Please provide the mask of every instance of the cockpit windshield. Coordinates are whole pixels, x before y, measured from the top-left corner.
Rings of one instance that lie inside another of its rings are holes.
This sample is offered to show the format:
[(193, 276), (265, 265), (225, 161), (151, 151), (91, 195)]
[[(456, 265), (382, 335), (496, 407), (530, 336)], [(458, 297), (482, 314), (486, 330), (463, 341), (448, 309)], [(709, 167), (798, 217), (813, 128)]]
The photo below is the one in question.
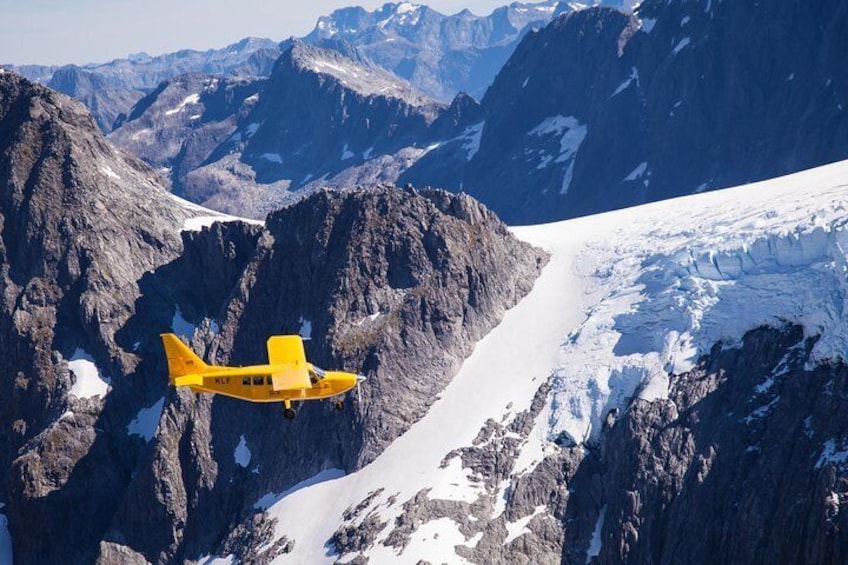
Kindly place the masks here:
[(309, 371), (310, 379), (313, 384), (324, 378), (326, 375), (325, 371), (319, 367), (312, 365)]

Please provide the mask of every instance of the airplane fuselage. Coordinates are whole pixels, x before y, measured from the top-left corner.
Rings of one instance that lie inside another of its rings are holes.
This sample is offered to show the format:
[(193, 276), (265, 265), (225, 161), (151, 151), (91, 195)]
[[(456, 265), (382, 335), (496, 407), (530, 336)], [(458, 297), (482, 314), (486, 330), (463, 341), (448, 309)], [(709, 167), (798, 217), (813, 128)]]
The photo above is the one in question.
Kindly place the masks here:
[(300, 400), (328, 398), (339, 395), (356, 387), (357, 379), (355, 374), (336, 371), (327, 371), (322, 378), (307, 388), (298, 388), (287, 390), (273, 390), (272, 375), (283, 371), (281, 367), (270, 365), (255, 365), (243, 367), (214, 367), (209, 371), (202, 373), (202, 384), (193, 384), (189, 387), (196, 392), (205, 392), (219, 394), (253, 402), (279, 402), (287, 400)]

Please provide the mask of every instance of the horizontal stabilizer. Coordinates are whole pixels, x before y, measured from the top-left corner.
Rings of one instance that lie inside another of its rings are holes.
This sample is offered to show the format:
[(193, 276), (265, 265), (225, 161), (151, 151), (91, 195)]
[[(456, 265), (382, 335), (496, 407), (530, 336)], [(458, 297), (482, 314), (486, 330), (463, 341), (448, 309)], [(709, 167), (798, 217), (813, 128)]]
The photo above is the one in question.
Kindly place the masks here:
[(194, 374), (192, 375), (188, 375), (176, 377), (173, 380), (174, 386), (203, 386), (203, 376), (198, 374)]

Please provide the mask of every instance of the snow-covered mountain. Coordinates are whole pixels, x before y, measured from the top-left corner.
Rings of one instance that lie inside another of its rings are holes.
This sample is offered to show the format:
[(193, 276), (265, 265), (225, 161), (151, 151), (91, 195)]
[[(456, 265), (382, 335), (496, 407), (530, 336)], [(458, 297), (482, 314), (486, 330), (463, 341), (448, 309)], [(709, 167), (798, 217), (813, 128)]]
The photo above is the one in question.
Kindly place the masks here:
[(537, 33), (528, 33), (482, 100), (480, 148), (470, 161), (456, 156), (464, 151), (456, 144), (443, 144), (401, 177), (400, 181), (468, 191), (511, 223), (531, 223), (561, 219), (774, 177), (848, 157), (848, 68), (841, 63), (848, 35), (848, 6), (839, 0), (815, 3), (674, 2), (647, 0), (632, 15), (601, 7), (566, 13)]
[(391, 181), (434, 147), (433, 140), (465, 136), (472, 145), (473, 132), (465, 132), (479, 105), (467, 96), (459, 96), (449, 108), (423, 95), (404, 80), (367, 61), (350, 59), (337, 52), (294, 41), (278, 60), (269, 79), (220, 79), (213, 76), (184, 76), (165, 83), (139, 103), (109, 138), (115, 144), (134, 153), (165, 175), (176, 193), (220, 211), (260, 218), (280, 206), (326, 186), (352, 187), (370, 182)]
[(407, 2), (387, 3), (372, 12), (360, 7), (343, 8), (319, 19), (313, 31), (303, 41), (331, 48), (337, 44), (352, 45), (367, 58), (407, 80), (429, 96), (445, 102), (452, 100), (458, 92), (466, 92), (479, 100), (520, 40), (531, 28), (545, 26), (555, 15), (573, 9), (569, 3), (549, 0), (541, 3), (514, 3), (497, 9), (487, 16), (476, 16), (467, 9), (452, 15), (445, 15), (425, 5)]
[[(848, 420), (834, 417), (846, 408), (848, 336), (846, 332), (848, 161), (769, 181), (553, 224), (514, 228), (517, 237), (551, 252), (551, 260), (531, 291), (476, 348), (427, 413), (369, 465), (349, 475), (331, 467), (283, 492), (270, 492), (253, 503), (275, 525), (257, 551), (286, 545), (273, 562), (288, 563), (368, 560), (373, 563), (464, 562), (605, 562), (688, 561), (697, 562), (840, 561), (848, 548), (848, 540), (839, 533), (848, 520), (840, 505), (848, 496)], [(809, 525), (804, 534), (774, 526), (798, 521)], [(650, 535), (650, 528), (662, 525), (663, 538)]]

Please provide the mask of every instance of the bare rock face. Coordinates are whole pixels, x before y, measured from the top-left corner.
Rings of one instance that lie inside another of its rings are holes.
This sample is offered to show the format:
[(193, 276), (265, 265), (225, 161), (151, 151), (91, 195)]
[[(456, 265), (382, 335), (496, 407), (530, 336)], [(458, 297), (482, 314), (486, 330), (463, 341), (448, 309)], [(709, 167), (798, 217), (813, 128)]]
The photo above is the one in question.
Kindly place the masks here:
[[(172, 203), (146, 166), (115, 151), (105, 143), (88, 112), (78, 103), (8, 72), (0, 75), (0, 341), (0, 393), (3, 417), (0, 427), (0, 470), (16, 557), (21, 563), (93, 560), (100, 537), (119, 498), (117, 494), (129, 481), (136, 450), (123, 431), (132, 406), (112, 402), (130, 390), (144, 390), (132, 383), (140, 358), (118, 343), (117, 333), (132, 314), (142, 274), (177, 256), (180, 245), (179, 230), (190, 213)], [(88, 378), (69, 369), (68, 359), (78, 359), (99, 369), (100, 377), (111, 382), (111, 392), (87, 393)], [(61, 531), (68, 543), (43, 543)]]
[[(228, 398), (202, 399), (170, 394), (152, 451), (131, 487), (107, 537), (160, 562), (197, 558), (233, 543), (244, 555), (259, 559), (248, 542), (232, 532), (250, 529), (255, 503), (267, 493), (279, 493), (328, 467), (352, 471), (367, 463), (423, 415), (478, 340), (496, 324), (506, 309), (527, 293), (547, 258), (543, 253), (515, 240), (493, 214), (469, 198), (438, 191), (419, 192), (388, 187), (342, 193), (320, 192), (290, 208), (271, 214), (239, 276), (211, 286), (222, 290), (200, 298), (202, 272), (191, 267), (231, 246), (208, 243), (244, 240), (241, 227), (226, 235), (213, 228), (186, 240), (186, 254), (195, 257), (178, 268), (183, 259), (160, 270), (165, 281), (185, 281), (177, 294), (197, 320), (218, 300), (217, 333), (195, 332), (194, 345), (216, 363), (252, 364), (265, 358), (267, 335), (299, 332), (313, 338), (306, 343), (308, 359), (320, 366), (347, 368), (369, 376), (359, 393), (348, 395), (345, 413), (323, 403), (304, 403), (295, 422), (284, 421), (278, 405), (250, 405)], [(236, 462), (233, 452), (243, 442), (251, 454), (247, 464)]]
[(219, 347), (231, 341), (233, 356), (262, 355), (264, 344), (260, 336), (284, 330), (302, 329), (307, 323), (313, 335), (327, 336), (308, 345), (311, 355), (319, 364), (353, 366), (370, 377), (359, 413), (363, 434), (363, 451), (344, 463), (345, 468), (357, 468), (368, 461), (423, 413), (477, 341), (499, 320), (505, 309), (527, 293), (545, 260), (544, 254), (514, 240), (493, 214), (470, 198), (437, 191), (401, 191), (391, 188), (344, 193), (323, 192), (292, 208), (270, 215), (267, 224), (268, 231), (228, 307), (229, 321), (239, 316), (238, 325), (226, 322)]
[(638, 402), (610, 429), (601, 453), (607, 469), (603, 476), (605, 516), (601, 538), (604, 542), (598, 558), (601, 562), (664, 563), (749, 563), (753, 562), (838, 563), (848, 559), (848, 515), (839, 508), (848, 493), (848, 469), (845, 456), (848, 423), (837, 415), (844, 412), (848, 371), (843, 364), (808, 366), (815, 338), (806, 339), (800, 326), (781, 331), (765, 328), (747, 333), (740, 348), (728, 349), (718, 345), (696, 370), (673, 379), (669, 401)]

